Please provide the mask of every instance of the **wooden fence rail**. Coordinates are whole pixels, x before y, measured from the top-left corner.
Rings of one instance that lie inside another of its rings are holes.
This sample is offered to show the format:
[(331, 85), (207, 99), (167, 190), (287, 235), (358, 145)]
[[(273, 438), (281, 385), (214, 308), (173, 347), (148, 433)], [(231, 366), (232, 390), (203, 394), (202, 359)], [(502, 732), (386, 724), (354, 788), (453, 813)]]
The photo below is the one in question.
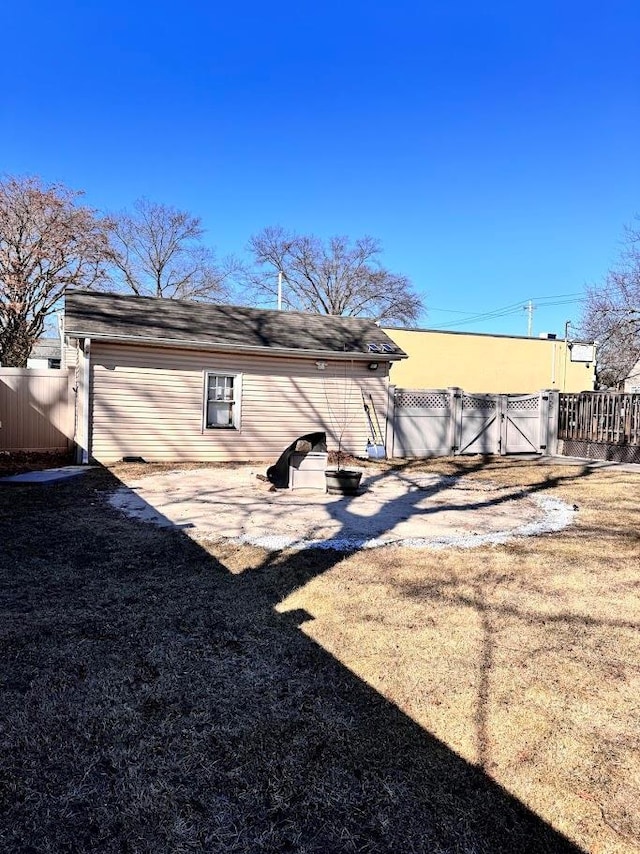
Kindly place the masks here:
[(640, 446), (640, 394), (631, 394), (608, 392), (586, 392), (574, 394), (559, 394), (559, 439), (600, 443), (610, 445), (623, 445)]

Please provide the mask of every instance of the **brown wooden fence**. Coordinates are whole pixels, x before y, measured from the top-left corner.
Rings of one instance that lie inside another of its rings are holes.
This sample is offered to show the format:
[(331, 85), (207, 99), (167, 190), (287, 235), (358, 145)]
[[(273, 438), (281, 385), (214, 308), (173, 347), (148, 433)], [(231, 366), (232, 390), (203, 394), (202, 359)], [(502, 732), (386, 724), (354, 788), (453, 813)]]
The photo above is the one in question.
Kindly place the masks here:
[(600, 459), (635, 462), (640, 460), (640, 394), (629, 394), (610, 392), (586, 392), (575, 394), (559, 394), (559, 407), (558, 439), (563, 442), (564, 453), (568, 455), (585, 456)]
[(0, 368), (0, 451), (59, 451), (69, 449), (73, 443), (74, 421), (74, 408), (73, 371), (69, 370)]

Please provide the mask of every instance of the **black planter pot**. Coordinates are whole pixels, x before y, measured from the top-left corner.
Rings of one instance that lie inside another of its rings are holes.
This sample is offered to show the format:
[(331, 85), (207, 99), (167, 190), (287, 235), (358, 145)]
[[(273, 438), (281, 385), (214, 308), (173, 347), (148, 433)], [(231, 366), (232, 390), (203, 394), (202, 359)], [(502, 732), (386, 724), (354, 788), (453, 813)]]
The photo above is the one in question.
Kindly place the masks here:
[(328, 469), (324, 472), (326, 477), (327, 493), (334, 494), (352, 495), (357, 494), (360, 482), (362, 476), (362, 472), (348, 469)]

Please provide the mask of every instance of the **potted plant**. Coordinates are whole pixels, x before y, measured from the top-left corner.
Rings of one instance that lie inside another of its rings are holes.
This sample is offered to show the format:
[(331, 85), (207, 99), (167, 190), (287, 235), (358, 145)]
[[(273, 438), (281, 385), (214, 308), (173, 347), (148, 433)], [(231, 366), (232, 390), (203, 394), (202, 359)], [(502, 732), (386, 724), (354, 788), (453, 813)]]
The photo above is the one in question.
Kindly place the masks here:
[(325, 473), (327, 492), (333, 494), (353, 495), (357, 494), (363, 472), (351, 469), (336, 468), (334, 469), (326, 469)]
[(338, 446), (336, 467), (326, 468), (325, 473), (327, 492), (333, 494), (353, 495), (357, 493), (362, 475), (361, 471), (342, 467), (342, 459), (343, 453), (342, 448), (344, 435), (349, 421), (349, 408), (351, 387), (348, 388), (347, 364), (345, 360), (343, 384), (341, 391), (342, 402), (340, 418), (335, 413), (332, 409), (328, 394), (326, 395), (329, 412), (337, 426), (337, 432)]

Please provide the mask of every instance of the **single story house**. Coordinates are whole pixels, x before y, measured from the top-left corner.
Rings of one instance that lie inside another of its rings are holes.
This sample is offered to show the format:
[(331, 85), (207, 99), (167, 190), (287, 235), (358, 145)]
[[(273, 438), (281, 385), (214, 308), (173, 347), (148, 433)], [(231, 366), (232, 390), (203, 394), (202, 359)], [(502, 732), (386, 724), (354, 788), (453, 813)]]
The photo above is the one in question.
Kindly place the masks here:
[(383, 328), (409, 357), (394, 365), (391, 371), (390, 382), (397, 387), (409, 389), (438, 389), (456, 386), (472, 393), (534, 393), (544, 389), (573, 392), (593, 390), (595, 382), (595, 346), (593, 342), (566, 341), (548, 332), (537, 338), (521, 336), (389, 327)]
[(389, 365), (407, 356), (371, 319), (319, 315), (77, 290), (66, 293), (64, 314), (65, 366), (76, 369), (76, 440), (80, 462), (94, 460), (106, 463), (133, 456), (150, 461), (180, 461), (273, 460), (299, 435), (326, 430), (329, 449), (337, 449), (339, 440), (344, 451), (363, 456), (372, 433), (364, 402), (384, 437), (389, 403)]
[(40, 338), (34, 342), (30, 355), (27, 361), (27, 368), (32, 369), (59, 369), (61, 366), (61, 342), (60, 338)]
[(61, 366), (61, 357), (62, 343), (60, 338), (53, 339), (47, 338), (40, 338), (33, 343), (26, 367), (29, 369), (59, 369)]

